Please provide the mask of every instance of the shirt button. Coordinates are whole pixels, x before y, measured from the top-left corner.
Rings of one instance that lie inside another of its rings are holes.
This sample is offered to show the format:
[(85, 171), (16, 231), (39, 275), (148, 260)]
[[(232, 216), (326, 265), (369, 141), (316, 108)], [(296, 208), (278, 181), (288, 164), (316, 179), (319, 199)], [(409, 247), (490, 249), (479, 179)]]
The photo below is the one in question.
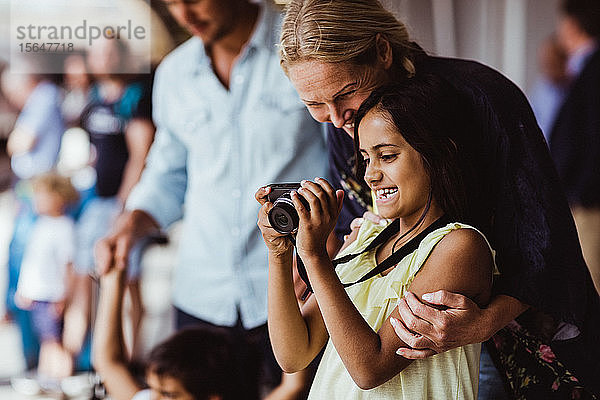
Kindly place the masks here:
[(240, 198), (241, 194), (241, 191), (238, 189), (234, 189), (232, 192), (232, 197), (236, 199)]
[(235, 84), (239, 85), (243, 84), (244, 80), (245, 80), (244, 76), (240, 75), (236, 75), (234, 79)]
[(241, 229), (237, 227), (233, 227), (231, 231), (232, 235), (235, 237), (239, 237), (241, 232), (240, 230)]

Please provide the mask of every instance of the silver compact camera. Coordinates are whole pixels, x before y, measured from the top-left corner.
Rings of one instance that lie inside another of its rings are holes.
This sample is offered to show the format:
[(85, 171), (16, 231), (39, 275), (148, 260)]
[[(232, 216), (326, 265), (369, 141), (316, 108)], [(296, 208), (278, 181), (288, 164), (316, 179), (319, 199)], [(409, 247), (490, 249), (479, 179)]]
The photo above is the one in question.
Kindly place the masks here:
[[(290, 196), (291, 190), (297, 190), (301, 187), (300, 183), (275, 183), (267, 186), (271, 187), (271, 191), (267, 196), (268, 201), (273, 203), (273, 207), (268, 214), (268, 218), (271, 225), (277, 232), (285, 234), (293, 233), (297, 230), (299, 222), (299, 217)], [(308, 204), (304, 198), (299, 195), (299, 198), (306, 207), (309, 208)]]

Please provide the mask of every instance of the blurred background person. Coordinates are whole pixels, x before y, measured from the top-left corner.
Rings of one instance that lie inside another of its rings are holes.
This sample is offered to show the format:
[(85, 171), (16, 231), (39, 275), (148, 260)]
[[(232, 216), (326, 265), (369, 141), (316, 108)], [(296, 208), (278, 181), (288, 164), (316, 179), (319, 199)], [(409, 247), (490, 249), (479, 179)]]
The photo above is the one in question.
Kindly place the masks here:
[(7, 150), (11, 158), (11, 168), (19, 179), (28, 179), (52, 169), (55, 165), (57, 159), (61, 138), (65, 128), (60, 109), (62, 99), (59, 86), (40, 75), (24, 73), (15, 74), (5, 71), (2, 76), (2, 88), (7, 98), (20, 112), (14, 128), (8, 137)]
[[(0, 290), (2, 290), (0, 298), (4, 299), (8, 274), (6, 270), (8, 255), (8, 245), (13, 232), (13, 225), (16, 203), (12, 188), (15, 178), (10, 166), (10, 158), (7, 153), (6, 146), (8, 137), (14, 126), (18, 114), (15, 108), (9, 104), (1, 90), (0, 91)], [(6, 303), (3, 299), (0, 303), (0, 322), (10, 322), (11, 318), (6, 309)], [(0, 62), (0, 78), (6, 66)]]
[(31, 311), (34, 332), (41, 346), (37, 373), (41, 386), (50, 389), (59, 390), (59, 379), (70, 376), (73, 370), (73, 358), (70, 352), (62, 346), (63, 311), (71, 290), (72, 264), (75, 248), (75, 236), (74, 221), (67, 214), (67, 208), (78, 200), (79, 194), (67, 178), (53, 173), (36, 176), (33, 182), (33, 202), (35, 211), (38, 215), (26, 244), (15, 297), (15, 302), (19, 308)]
[(568, 76), (566, 67), (567, 61), (567, 54), (560, 44), (555, 34), (545, 38), (538, 50), (538, 61), (539, 75), (531, 90), (529, 97), (535, 116), (547, 142), (549, 141), (550, 133), (557, 114), (564, 100), (568, 86)]
[(11, 159), (11, 167), (18, 180), (14, 190), (18, 199), (18, 208), (8, 254), (8, 287), (6, 295), (6, 307), (20, 328), (24, 357), (27, 370), (37, 367), (39, 344), (32, 330), (30, 313), (15, 306), (14, 297), (24, 250), (35, 219), (31, 203), (31, 193), (28, 180), (37, 175), (50, 171), (55, 165), (58, 155), (62, 135), (65, 129), (60, 109), (61, 98), (59, 86), (42, 76), (26, 72), (13, 74), (4, 69), (1, 79), (1, 85), (4, 96), (19, 113), (13, 129), (8, 137), (7, 152)]
[[(95, 242), (108, 233), (113, 222), (121, 211), (131, 189), (139, 179), (149, 149), (154, 137), (154, 126), (151, 120), (150, 91), (149, 82), (140, 80), (135, 76), (123, 74), (128, 71), (128, 49), (124, 40), (110, 39), (101, 39), (88, 49), (86, 60), (87, 69), (92, 75), (94, 81), (89, 93), (89, 102), (82, 111), (80, 125), (88, 134), (92, 146), (93, 164), (96, 174), (93, 196), (85, 204), (77, 220), (77, 252), (75, 261), (76, 277), (76, 288), (65, 330), (68, 346), (74, 351), (82, 346), (89, 325), (92, 284), (90, 276), (96, 274), (93, 252)], [(130, 353), (134, 352), (143, 310), (139, 285), (139, 261), (130, 271), (128, 288), (129, 295), (128, 319), (131, 323)]]
[(65, 123), (69, 127), (78, 126), (80, 122), (82, 112), (90, 100), (90, 91), (92, 83), (91, 77), (88, 73), (86, 63), (85, 54), (81, 53), (77, 53), (67, 56), (64, 61), (63, 86), (64, 93), (61, 108)]
[(600, 29), (600, 2), (596, 0), (564, 0), (561, 5), (561, 15), (557, 31), (558, 39), (568, 56), (567, 69), (571, 82), (563, 104), (559, 111), (550, 135), (550, 149), (574, 216), (585, 260), (593, 279), (596, 289), (600, 294), (600, 127), (600, 51), (599, 47)]
[[(117, 222), (114, 231), (97, 246), (98, 264), (105, 270), (126, 267), (129, 250), (142, 234), (155, 232), (181, 219), (183, 232), (173, 279), (173, 303), (175, 307), (177, 329), (198, 325), (222, 327), (236, 337), (236, 356), (248, 387), (245, 398), (252, 399), (267, 395), (281, 381), (281, 370), (276, 364), (269, 343), (266, 324), (267, 312), (267, 279), (266, 250), (261, 244), (256, 221), (257, 205), (251, 200), (255, 189), (269, 182), (293, 181), (325, 174), (326, 160), (324, 137), (318, 124), (312, 120), (280, 68), (276, 46), (280, 14), (271, 1), (223, 0), (191, 1), (177, 0), (164, 2), (174, 19), (194, 36), (168, 55), (157, 69), (153, 109), (158, 132), (144, 174), (128, 199), (127, 210)], [(277, 389), (278, 398), (293, 398), (294, 393), (283, 394)], [(258, 379), (262, 393), (252, 392)]]
[[(10, 158), (7, 151), (7, 145), (8, 137), (13, 128), (18, 115), (18, 113), (14, 106), (9, 103), (1, 89), (1, 82), (0, 85), (0, 193), (8, 193), (8, 189), (10, 189), (14, 180), (14, 175), (10, 166)], [(7, 66), (0, 62), (0, 78)]]

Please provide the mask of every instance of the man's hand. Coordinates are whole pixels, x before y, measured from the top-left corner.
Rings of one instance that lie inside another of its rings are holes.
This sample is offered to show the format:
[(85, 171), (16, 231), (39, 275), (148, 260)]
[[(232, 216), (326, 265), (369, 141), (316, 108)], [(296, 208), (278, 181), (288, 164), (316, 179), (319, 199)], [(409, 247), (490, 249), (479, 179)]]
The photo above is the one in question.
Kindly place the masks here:
[(488, 339), (491, 335), (485, 316), (485, 310), (480, 308), (470, 299), (462, 295), (442, 290), (436, 292), (423, 294), (423, 301), (417, 298), (413, 293), (409, 292), (398, 303), (398, 310), (402, 320), (390, 319), (396, 333), (410, 348), (399, 348), (397, 354), (410, 359), (421, 359), (464, 345), (481, 342)]
[(120, 215), (116, 222), (113, 230), (111, 234), (97, 242), (95, 248), (95, 257), (97, 273), (103, 275), (114, 268), (122, 270), (127, 269), (128, 257), (131, 249), (136, 242), (143, 237), (151, 233), (159, 230), (158, 225), (154, 219), (144, 211), (135, 210), (130, 212), (126, 212)]

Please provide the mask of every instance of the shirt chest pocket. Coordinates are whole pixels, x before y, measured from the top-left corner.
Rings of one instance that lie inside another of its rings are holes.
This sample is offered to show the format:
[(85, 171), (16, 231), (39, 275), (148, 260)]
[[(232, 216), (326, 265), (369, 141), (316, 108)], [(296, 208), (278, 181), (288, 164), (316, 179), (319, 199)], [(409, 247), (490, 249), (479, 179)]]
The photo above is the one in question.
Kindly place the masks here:
[(261, 144), (261, 149), (269, 156), (280, 156), (284, 158), (291, 156), (302, 142), (312, 135), (306, 130), (315, 126), (308, 127), (307, 122), (312, 122), (303, 104), (298, 101), (296, 93), (286, 92), (280, 93), (275, 92), (267, 93), (262, 93), (257, 104), (246, 114), (247, 124), (254, 131), (254, 135)]
[(176, 119), (172, 121), (172, 126), (176, 127), (174, 130), (188, 148), (192, 149), (203, 131), (210, 130), (210, 125), (212, 124), (211, 111), (205, 107), (199, 107), (196, 109), (191, 109), (183, 110), (177, 114)]
[(212, 117), (214, 115), (208, 107), (187, 110), (181, 113), (181, 116), (177, 123), (178, 134), (188, 149), (189, 161), (196, 171), (204, 171), (203, 174), (208, 174), (212, 171), (222, 171), (227, 168), (228, 158), (231, 151), (231, 135), (227, 133), (231, 128), (226, 118), (222, 118)]

